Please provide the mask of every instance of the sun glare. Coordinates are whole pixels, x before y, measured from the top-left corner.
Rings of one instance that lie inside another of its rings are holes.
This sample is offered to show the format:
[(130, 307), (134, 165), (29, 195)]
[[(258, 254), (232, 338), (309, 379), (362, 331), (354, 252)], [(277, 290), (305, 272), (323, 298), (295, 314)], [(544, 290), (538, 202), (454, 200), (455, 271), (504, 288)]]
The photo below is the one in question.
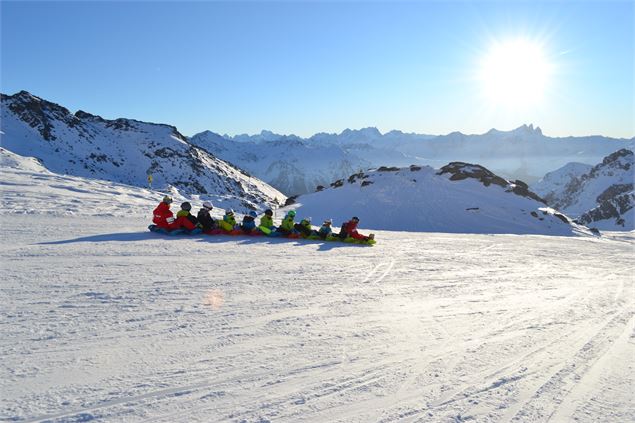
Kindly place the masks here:
[(495, 43), (484, 56), (481, 65), (479, 78), (482, 83), (483, 94), (488, 101), (494, 105), (517, 109), (522, 109), (540, 104), (543, 99), (550, 71), (550, 65), (546, 60), (540, 45), (528, 40), (519, 39), (500, 43)]

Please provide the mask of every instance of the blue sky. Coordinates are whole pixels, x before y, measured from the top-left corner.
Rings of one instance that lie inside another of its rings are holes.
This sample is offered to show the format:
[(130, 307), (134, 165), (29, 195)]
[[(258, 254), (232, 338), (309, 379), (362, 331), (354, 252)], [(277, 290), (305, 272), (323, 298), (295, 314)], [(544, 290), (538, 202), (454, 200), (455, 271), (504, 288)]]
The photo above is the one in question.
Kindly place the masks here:
[[(547, 135), (557, 136), (597, 134), (629, 138), (635, 135), (634, 39), (635, 1), (466, 2), (418, 1), (410, 2), (164, 2), (20, 2), (2, 1), (2, 58), (1, 91), (9, 95), (23, 89), (75, 111), (80, 109), (109, 118), (125, 117), (174, 125), (187, 136), (206, 130), (231, 134), (259, 132), (264, 129), (307, 136), (317, 132), (339, 132), (346, 128), (377, 127), (384, 132), (392, 129), (429, 134), (443, 134), (457, 130), (466, 133), (482, 133), (493, 127), (508, 130), (529, 122), (540, 126)], [(540, 100), (532, 104), (516, 97), (513, 104), (494, 104), (484, 94), (481, 65), (493, 45), (521, 38), (539, 46), (549, 70)]]

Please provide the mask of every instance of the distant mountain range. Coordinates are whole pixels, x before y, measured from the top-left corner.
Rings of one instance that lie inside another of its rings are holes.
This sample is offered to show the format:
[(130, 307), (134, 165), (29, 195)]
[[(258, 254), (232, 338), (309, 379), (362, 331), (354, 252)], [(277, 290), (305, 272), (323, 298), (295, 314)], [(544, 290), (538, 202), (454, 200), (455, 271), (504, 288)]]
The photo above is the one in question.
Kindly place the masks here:
[(394, 130), (382, 135), (375, 127), (353, 130), (348, 129), (339, 134), (320, 133), (306, 139), (291, 135), (278, 135), (265, 130), (259, 135), (241, 135), (232, 137), (207, 131), (189, 138), (191, 143), (208, 148), (220, 157), (248, 171), (279, 189), (287, 195), (296, 195), (314, 191), (317, 185), (326, 185), (332, 181), (344, 177), (351, 170), (359, 170), (384, 166), (406, 166), (413, 164), (439, 167), (452, 161), (478, 163), (507, 178), (518, 179), (531, 183), (535, 182), (546, 173), (573, 161), (594, 165), (607, 155), (622, 148), (632, 148), (635, 143), (634, 139), (616, 139), (599, 136), (555, 138), (543, 135), (541, 129), (532, 125), (524, 125), (512, 131), (499, 131), (493, 129), (483, 135), (467, 135), (457, 132), (441, 136), (410, 134)]
[(606, 230), (635, 230), (635, 193), (634, 189), (635, 173), (635, 161), (633, 151), (622, 149), (607, 156), (598, 164), (593, 166), (577, 163), (570, 163), (555, 171), (549, 173), (537, 183), (532, 186), (533, 190), (544, 198), (547, 204), (564, 212), (582, 224)]
[(219, 204), (245, 210), (260, 209), (284, 203), (286, 196), (274, 188), (231, 164), (218, 158), (211, 152), (193, 145), (173, 126), (142, 122), (130, 119), (109, 120), (81, 111), (72, 114), (65, 108), (22, 91), (12, 96), (1, 95), (2, 111), (2, 147), (22, 156), (37, 158), (47, 169), (53, 172), (116, 182), (141, 187), (148, 187), (148, 174), (153, 176), (152, 184), (155, 189), (166, 192), (179, 192), (185, 196), (211, 200)]

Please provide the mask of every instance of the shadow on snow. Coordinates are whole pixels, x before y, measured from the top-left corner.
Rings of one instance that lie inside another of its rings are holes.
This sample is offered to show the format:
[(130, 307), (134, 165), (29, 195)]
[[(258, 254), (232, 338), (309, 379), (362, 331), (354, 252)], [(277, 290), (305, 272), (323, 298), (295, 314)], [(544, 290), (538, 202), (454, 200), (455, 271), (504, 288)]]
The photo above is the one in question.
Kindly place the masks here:
[(306, 245), (319, 245), (319, 251), (327, 251), (334, 248), (347, 247), (367, 247), (366, 245), (360, 244), (299, 239), (279, 238), (260, 236), (256, 237), (248, 236), (208, 235), (203, 234), (170, 236), (170, 235), (147, 232), (134, 232), (132, 233), (112, 233), (87, 236), (64, 240), (41, 242), (35, 245), (59, 245), (86, 242), (132, 242), (145, 241), (153, 239), (187, 239), (196, 240), (200, 242), (219, 243), (223, 243), (231, 241), (236, 241), (240, 244), (270, 244), (274, 245), (281, 244)]

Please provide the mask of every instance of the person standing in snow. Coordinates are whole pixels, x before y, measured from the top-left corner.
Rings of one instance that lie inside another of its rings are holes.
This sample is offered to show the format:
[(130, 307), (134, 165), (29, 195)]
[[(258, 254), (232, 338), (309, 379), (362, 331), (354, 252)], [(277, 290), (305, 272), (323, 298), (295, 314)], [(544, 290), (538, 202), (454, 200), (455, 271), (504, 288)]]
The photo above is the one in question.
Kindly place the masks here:
[(328, 219), (323, 222), (323, 223), (318, 232), (318, 236), (322, 239), (326, 239), (332, 232), (332, 227), (331, 229), (332, 219)]
[(257, 217), (257, 213), (253, 210), (243, 217), (243, 222), (242, 220), (241, 228), (244, 232), (248, 234), (254, 231), (256, 228), (255, 218)]
[(200, 225), (204, 231), (209, 231), (215, 229), (217, 226), (215, 219), (211, 217), (210, 213), (213, 208), (212, 202), (207, 201), (203, 203), (202, 207), (197, 214), (197, 218)]
[(190, 231), (195, 230), (198, 226), (198, 219), (190, 213), (191, 205), (188, 201), (181, 204), (181, 210), (177, 213), (177, 217), (174, 226), (177, 229), (184, 229)]
[(285, 217), (282, 221), (280, 225), (276, 230), (284, 235), (288, 235), (292, 233), (294, 229), (294, 218), (296, 214), (297, 213), (293, 210), (292, 210), (287, 213)]
[(236, 222), (233, 209), (229, 209), (229, 211), (228, 209), (220, 222), (219, 220), (219, 227), (223, 230), (229, 232), (235, 229), (236, 223)]
[(173, 201), (171, 197), (166, 195), (163, 198), (162, 202), (154, 209), (153, 214), (153, 222), (157, 227), (162, 228), (168, 230), (174, 229), (174, 223), (175, 221), (174, 216), (170, 209), (170, 206)]
[(359, 217), (354, 216), (351, 220), (343, 224), (340, 232), (339, 237), (343, 239), (350, 237), (358, 240), (362, 240), (366, 241), (375, 238), (371, 235), (367, 236), (362, 235), (357, 232), (357, 226), (359, 222)]

